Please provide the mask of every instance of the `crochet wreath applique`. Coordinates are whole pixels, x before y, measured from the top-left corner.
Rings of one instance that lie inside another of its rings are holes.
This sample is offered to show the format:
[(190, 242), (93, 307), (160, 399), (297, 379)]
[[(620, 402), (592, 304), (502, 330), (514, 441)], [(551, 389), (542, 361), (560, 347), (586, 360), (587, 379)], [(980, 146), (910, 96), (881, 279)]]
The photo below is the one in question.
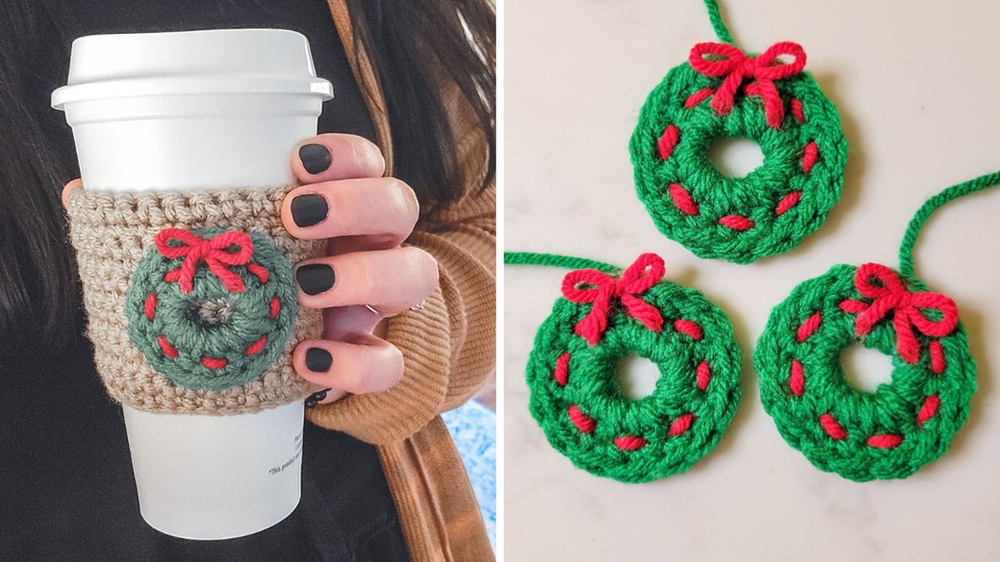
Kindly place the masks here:
[[(696, 290), (663, 280), (664, 261), (654, 254), (644, 254), (618, 277), (616, 268), (582, 259), (594, 267), (570, 272), (564, 277), (561, 297), (538, 331), (526, 370), (528, 385), (531, 391), (530, 410), (552, 446), (586, 471), (625, 482), (647, 482), (685, 471), (716, 446), (734, 416), (740, 397), (739, 375), (742, 362), (727, 315)], [(628, 353), (643, 357), (656, 364), (662, 374), (651, 395), (634, 401), (623, 397), (616, 383), (615, 366)], [(505, 253), (506, 263), (560, 265), (546, 254)]]
[(133, 276), (126, 298), (129, 338), (157, 371), (178, 385), (189, 389), (218, 391), (252, 382), (280, 356), (291, 334), (297, 307), (291, 266), (266, 235), (214, 228), (195, 230), (169, 228), (159, 232)]
[[(637, 194), (661, 232), (703, 258), (719, 258), (744, 264), (792, 249), (823, 223), (830, 209), (840, 198), (848, 149), (836, 108), (810, 74), (804, 71), (807, 53), (795, 42), (778, 42), (759, 55), (748, 55), (735, 45), (718, 16), (718, 7), (710, 0), (706, 1), (722, 43), (699, 43), (692, 48), (688, 61), (672, 69), (646, 99), (630, 144)], [(749, 139), (759, 145), (764, 157), (763, 164), (744, 178), (725, 177), (710, 161), (708, 151), (714, 140), (724, 137)]]

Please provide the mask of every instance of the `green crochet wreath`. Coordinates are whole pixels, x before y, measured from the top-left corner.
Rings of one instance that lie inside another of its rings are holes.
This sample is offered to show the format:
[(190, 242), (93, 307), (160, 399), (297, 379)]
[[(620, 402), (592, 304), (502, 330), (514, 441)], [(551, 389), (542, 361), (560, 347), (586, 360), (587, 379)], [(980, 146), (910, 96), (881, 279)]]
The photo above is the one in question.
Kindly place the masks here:
[[(568, 273), (562, 289), (568, 298), (557, 299), (551, 315), (539, 328), (525, 374), (531, 391), (530, 409), (552, 446), (585, 471), (625, 482), (646, 482), (684, 471), (716, 446), (733, 417), (739, 401), (741, 358), (728, 317), (698, 291), (667, 281), (658, 282), (663, 273), (661, 258), (647, 253), (618, 279), (592, 269)], [(636, 401), (622, 397), (615, 379), (615, 364), (628, 354), (638, 355), (658, 364), (661, 375), (652, 394)], [(505, 254), (505, 262), (555, 265), (554, 260), (540, 261), (532, 254)], [(654, 269), (643, 288), (631, 285), (651, 262)], [(617, 305), (597, 295), (602, 291)]]
[[(672, 69), (646, 99), (630, 144), (637, 193), (661, 232), (703, 258), (720, 258), (742, 264), (790, 250), (823, 223), (828, 212), (840, 197), (848, 147), (841, 128), (838, 112), (809, 73), (801, 71), (806, 55), (796, 43), (785, 42), (774, 45), (759, 56), (748, 56), (733, 45), (721, 43), (702, 43), (693, 47), (689, 61)], [(719, 137), (746, 138), (760, 145), (764, 157), (763, 164), (744, 178), (725, 177), (709, 160), (708, 148)], [(794, 55), (793, 63), (780, 64), (778, 56)]]
[[(975, 363), (968, 349), (967, 337), (950, 298), (928, 292), (920, 280), (872, 263), (860, 267), (837, 265), (821, 276), (801, 283), (772, 313), (754, 355), (763, 405), (785, 440), (819, 468), (856, 481), (903, 478), (944, 454), (969, 414), (969, 401), (976, 390)], [(846, 383), (838, 354), (855, 343), (893, 356), (892, 384), (881, 384), (873, 394), (858, 390)]]
[(129, 337), (156, 370), (178, 385), (189, 389), (218, 391), (252, 382), (280, 356), (291, 334), (297, 308), (295, 287), (290, 264), (265, 234), (241, 232), (216, 228), (190, 231), (174, 228), (161, 231), (133, 275), (125, 301)]

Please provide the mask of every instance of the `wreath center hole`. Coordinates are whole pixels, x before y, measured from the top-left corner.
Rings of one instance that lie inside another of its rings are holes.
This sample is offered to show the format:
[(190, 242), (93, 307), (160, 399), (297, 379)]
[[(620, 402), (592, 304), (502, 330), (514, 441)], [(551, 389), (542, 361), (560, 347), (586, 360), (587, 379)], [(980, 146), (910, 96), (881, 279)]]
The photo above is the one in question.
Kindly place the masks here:
[(852, 387), (863, 392), (873, 393), (877, 391), (878, 387), (883, 384), (891, 384), (892, 372), (893, 371), (891, 357), (876, 350), (857, 345), (846, 348), (841, 354), (841, 365), (847, 383)]
[(708, 152), (709, 158), (714, 167), (724, 176), (730, 178), (741, 178), (745, 177), (763, 165), (764, 156), (758, 143), (742, 138), (719, 137), (715, 139), (709, 147)]
[(633, 354), (629, 354), (621, 358), (616, 365), (615, 375), (619, 393), (628, 400), (640, 400), (652, 394), (661, 375), (659, 368), (655, 363), (647, 359)]
[(233, 304), (229, 299), (218, 297), (220, 298), (199, 300), (192, 303), (189, 310), (189, 314), (192, 319), (201, 326), (209, 328), (219, 326), (229, 322), (232, 317), (234, 309)]

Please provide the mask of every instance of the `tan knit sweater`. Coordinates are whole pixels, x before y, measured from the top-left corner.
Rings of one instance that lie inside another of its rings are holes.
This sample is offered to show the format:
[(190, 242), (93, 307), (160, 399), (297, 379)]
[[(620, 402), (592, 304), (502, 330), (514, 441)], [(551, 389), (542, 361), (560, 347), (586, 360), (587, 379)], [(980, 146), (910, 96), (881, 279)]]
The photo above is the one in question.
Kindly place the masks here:
[[(462, 404), (472, 396), (495, 367), (495, 189), (477, 190), (486, 168), (486, 143), (469, 106), (452, 84), (442, 83), (441, 88), (450, 107), (460, 157), (470, 174), (465, 196), (449, 207), (423, 217), (407, 242), (431, 253), (439, 262), (440, 286), (421, 310), (408, 312), (389, 320), (387, 339), (402, 350), (406, 365), (402, 381), (383, 393), (353, 396), (309, 411), (308, 418), (317, 425), (342, 431), (377, 446), (414, 561), (485, 561), (494, 559), (466, 472), (439, 414)], [(370, 60), (355, 42), (345, 0), (328, 0), (333, 18), (370, 111), (391, 174), (392, 150), (391, 135), (383, 94)]]

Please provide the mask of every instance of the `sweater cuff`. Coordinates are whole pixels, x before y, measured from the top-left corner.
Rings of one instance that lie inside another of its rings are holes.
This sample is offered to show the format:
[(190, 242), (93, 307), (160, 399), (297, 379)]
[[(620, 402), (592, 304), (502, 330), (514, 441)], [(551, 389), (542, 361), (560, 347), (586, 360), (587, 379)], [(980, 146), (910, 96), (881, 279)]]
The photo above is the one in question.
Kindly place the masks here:
[(447, 308), (440, 287), (425, 301), (423, 309), (411, 310), (389, 319), (386, 340), (401, 350), (404, 360), (404, 372), (401, 381), (384, 392), (350, 396), (339, 401), (321, 405), (306, 411), (307, 419), (318, 426), (344, 432), (360, 440), (377, 445), (388, 444), (402, 440), (418, 431), (438, 415), (447, 392), (451, 345), (451, 330)]

